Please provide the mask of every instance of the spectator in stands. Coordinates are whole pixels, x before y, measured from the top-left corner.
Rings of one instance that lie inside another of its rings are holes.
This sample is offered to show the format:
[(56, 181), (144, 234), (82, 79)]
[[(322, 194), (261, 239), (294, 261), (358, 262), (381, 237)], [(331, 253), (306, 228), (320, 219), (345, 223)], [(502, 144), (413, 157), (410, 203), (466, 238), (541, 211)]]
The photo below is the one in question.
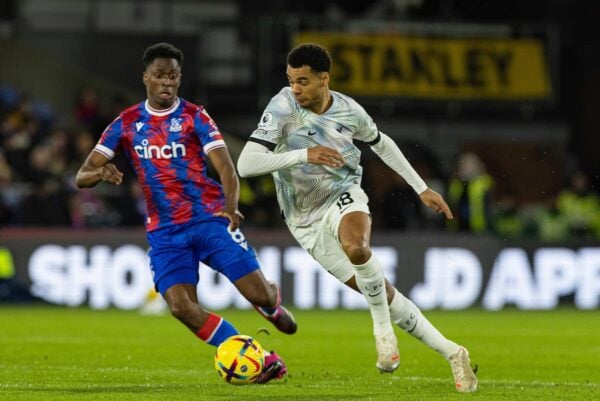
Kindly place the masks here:
[(382, 203), (382, 212), (385, 217), (381, 221), (381, 227), (389, 229), (418, 229), (421, 227), (422, 215), (421, 201), (412, 188), (407, 184), (405, 180), (396, 174), (389, 174), (389, 181), (387, 180), (387, 186)]
[(30, 159), (30, 167), (27, 177), (28, 181), (32, 183), (32, 191), (24, 198), (22, 208), (23, 206), (22, 223), (29, 225), (69, 225), (70, 221), (68, 207), (68, 192), (63, 182), (62, 176), (64, 163), (56, 160), (52, 148), (49, 143), (38, 144), (32, 151)]
[(0, 225), (9, 223), (12, 219), (12, 213), (10, 205), (10, 201), (7, 197), (9, 194), (9, 187), (12, 181), (12, 170), (5, 157), (4, 152), (0, 149), (0, 194)]
[(276, 199), (275, 187), (273, 181), (270, 176), (261, 176), (257, 177), (253, 177), (240, 180), (240, 200), (239, 198), (240, 209), (246, 217), (245, 225), (250, 226), (254, 225), (260, 227), (272, 227), (283, 226), (283, 222)]
[(137, 180), (130, 180), (127, 185), (122, 187), (122, 192), (119, 196), (114, 198), (111, 207), (119, 216), (119, 220), (118, 224), (121, 226), (142, 226), (144, 223), (147, 209), (142, 189)]
[(81, 163), (87, 156), (96, 143), (96, 140), (94, 136), (90, 131), (86, 129), (82, 129), (74, 135), (74, 137), (72, 140), (72, 157), (71, 161), (73, 171), (76, 172)]
[(4, 153), (1, 148), (0, 151), (0, 185), (9, 184), (12, 180), (12, 172), (11, 168), (6, 159), (4, 155)]
[(517, 202), (515, 198), (511, 196), (503, 196), (497, 203), (496, 210), (494, 214), (492, 222), (493, 230), (500, 238), (507, 240), (520, 238), (525, 235), (526, 226), (523, 222), (523, 218), (519, 213)]
[(597, 193), (590, 188), (589, 181), (589, 177), (581, 171), (577, 171), (569, 177), (569, 186), (559, 193), (557, 200), (557, 207), (559, 212), (566, 218), (568, 224), (570, 235), (577, 237), (596, 237), (600, 238), (600, 199)]
[[(378, 228), (398, 230), (421, 230), (438, 229), (445, 226), (445, 218), (430, 209), (422, 206), (422, 202), (405, 180), (381, 165), (376, 159), (364, 161), (366, 173), (363, 178), (365, 187), (373, 194), (374, 203), (373, 214), (373, 227)], [(437, 157), (428, 147), (421, 143), (410, 141), (405, 141), (400, 145), (406, 157), (429, 187), (440, 193), (444, 193), (446, 180), (443, 176)]]
[(33, 112), (30, 99), (23, 96), (16, 104), (12, 105), (3, 113), (3, 117), (0, 123), (0, 144), (5, 153), (5, 157), (15, 173), (15, 180), (21, 180), (23, 175), (28, 169), (28, 164), (29, 152), (37, 141), (40, 135), (39, 130), (39, 123)]
[(548, 199), (545, 205), (537, 210), (533, 217), (534, 219), (535, 232), (534, 233), (537, 239), (547, 242), (552, 242), (565, 240), (569, 238), (569, 223), (567, 217), (561, 212), (557, 206), (557, 196), (553, 196)]
[(96, 89), (91, 86), (85, 86), (80, 89), (79, 93), (76, 99), (75, 110), (75, 116), (78, 123), (83, 127), (94, 130), (98, 127), (101, 119), (103, 121), (99, 99)]
[(452, 220), (448, 220), (448, 225), (452, 230), (465, 232), (480, 233), (489, 231), (491, 227), (491, 204), (490, 200), (494, 183), (492, 178), (486, 172), (485, 167), (481, 159), (476, 154), (469, 152), (465, 152), (460, 154), (458, 159), (456, 177), (451, 180), (449, 185), (448, 196), (450, 207), (456, 217)]

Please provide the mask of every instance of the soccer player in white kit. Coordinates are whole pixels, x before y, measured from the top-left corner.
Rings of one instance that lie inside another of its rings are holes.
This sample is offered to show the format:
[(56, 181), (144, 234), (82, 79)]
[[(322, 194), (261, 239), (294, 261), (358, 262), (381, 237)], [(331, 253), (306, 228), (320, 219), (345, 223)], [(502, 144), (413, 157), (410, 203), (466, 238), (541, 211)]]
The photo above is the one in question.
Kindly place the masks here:
[(476, 391), (477, 380), (471, 367), (467, 350), (444, 337), (423, 315), (420, 310), (385, 279), (380, 263), (370, 248), (371, 220), (367, 196), (361, 187), (362, 168), (360, 164), (361, 151), (353, 144), (353, 140), (365, 142), (392, 169), (404, 178), (419, 195), (424, 204), (451, 219), (452, 213), (441, 195), (430, 189), (413, 168), (392, 139), (380, 131), (365, 110), (354, 99), (329, 89), (330, 54), (321, 45), (301, 44), (289, 52), (287, 60), (287, 74), (290, 86), (282, 89), (268, 104), (255, 131), (251, 135), (238, 160), (239, 175), (243, 177), (272, 173), (275, 183), (278, 201), (289, 230), (302, 247), (331, 274), (350, 287), (362, 293), (367, 301), (373, 319), (375, 340), (378, 357), (376, 365), (381, 372), (393, 372), (399, 365), (399, 352), (392, 322), (444, 356), (450, 362), (457, 390), (463, 392)]

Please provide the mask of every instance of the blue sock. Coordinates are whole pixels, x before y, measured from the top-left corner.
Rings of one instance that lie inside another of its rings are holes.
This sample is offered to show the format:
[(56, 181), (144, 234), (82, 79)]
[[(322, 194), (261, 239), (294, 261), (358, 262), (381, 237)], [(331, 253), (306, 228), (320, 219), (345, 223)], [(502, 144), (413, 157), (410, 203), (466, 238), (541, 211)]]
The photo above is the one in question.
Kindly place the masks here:
[(199, 330), (196, 335), (208, 344), (215, 346), (217, 346), (231, 336), (239, 334), (239, 333), (232, 324), (216, 314), (210, 313), (208, 318), (204, 325)]

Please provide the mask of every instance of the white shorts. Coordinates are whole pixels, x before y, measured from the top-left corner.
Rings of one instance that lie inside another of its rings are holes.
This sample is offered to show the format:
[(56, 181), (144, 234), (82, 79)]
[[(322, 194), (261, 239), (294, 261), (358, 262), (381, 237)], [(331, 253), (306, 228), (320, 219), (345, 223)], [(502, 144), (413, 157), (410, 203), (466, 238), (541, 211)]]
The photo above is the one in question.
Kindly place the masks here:
[(368, 197), (359, 185), (355, 185), (338, 197), (337, 201), (328, 208), (322, 219), (309, 226), (296, 226), (288, 224), (291, 233), (302, 247), (322, 266), (339, 280), (344, 283), (354, 276), (355, 272), (354, 267), (345, 253), (339, 241), (339, 227), (342, 217), (349, 213), (358, 211), (370, 214), (368, 203)]

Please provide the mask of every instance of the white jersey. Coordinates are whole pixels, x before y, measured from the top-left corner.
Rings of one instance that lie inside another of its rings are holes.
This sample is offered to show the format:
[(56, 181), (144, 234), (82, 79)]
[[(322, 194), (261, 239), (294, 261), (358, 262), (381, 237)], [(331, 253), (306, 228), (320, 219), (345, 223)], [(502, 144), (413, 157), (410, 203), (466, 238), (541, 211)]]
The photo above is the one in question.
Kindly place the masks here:
[(333, 101), (331, 107), (324, 113), (319, 115), (298, 105), (289, 87), (284, 87), (268, 104), (256, 129), (248, 140), (264, 145), (276, 154), (321, 145), (336, 149), (344, 158), (345, 164), (341, 169), (318, 164), (302, 163), (272, 173), (275, 181), (278, 201), (287, 222), (299, 226), (308, 225), (321, 218), (332, 203), (352, 186), (360, 184), (362, 176), (362, 168), (360, 162), (361, 151), (353, 144), (353, 139), (373, 144), (380, 138), (378, 129), (372, 119), (355, 100), (338, 92), (330, 91)]

